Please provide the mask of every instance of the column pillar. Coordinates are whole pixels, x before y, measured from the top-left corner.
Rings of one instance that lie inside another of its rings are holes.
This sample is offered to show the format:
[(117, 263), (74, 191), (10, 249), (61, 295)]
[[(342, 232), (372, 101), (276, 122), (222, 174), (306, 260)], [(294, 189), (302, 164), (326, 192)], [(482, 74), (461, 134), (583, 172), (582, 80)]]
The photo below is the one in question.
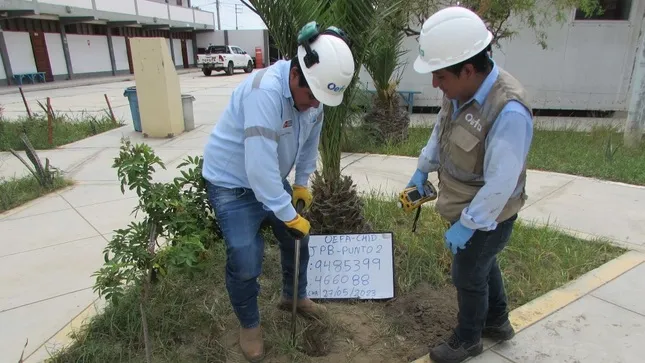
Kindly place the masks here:
[(73, 68), (71, 60), (66, 33), (65, 28), (65, 24), (61, 22), (60, 25), (60, 31), (63, 49), (64, 57), (65, 59), (68, 72), (68, 80), (74, 79), (73, 78)]
[(8, 86), (13, 83), (13, 74), (8, 52), (3, 30), (0, 26), (0, 57), (2, 58), (3, 66), (5, 71), (6, 77), (6, 81)]

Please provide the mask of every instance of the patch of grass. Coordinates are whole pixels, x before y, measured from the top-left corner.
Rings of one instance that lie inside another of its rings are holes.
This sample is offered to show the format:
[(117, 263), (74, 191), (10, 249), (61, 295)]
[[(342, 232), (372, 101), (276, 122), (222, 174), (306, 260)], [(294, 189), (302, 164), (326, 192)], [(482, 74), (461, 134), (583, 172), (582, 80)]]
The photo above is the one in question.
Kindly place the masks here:
[(61, 176), (55, 176), (53, 180), (53, 187), (49, 188), (42, 187), (34, 176), (31, 175), (20, 178), (14, 178), (8, 179), (0, 178), (0, 213), (4, 212), (17, 207), (25, 203), (57, 190), (73, 184), (73, 182)]
[[(331, 311), (324, 324), (298, 319), (299, 344), (304, 345), (313, 338), (326, 341), (328, 355), (319, 357), (308, 356), (290, 344), (290, 313), (279, 311), (275, 306), (281, 296), (280, 252), (271, 233), (265, 230), (266, 250), (260, 283), (261, 287), (259, 304), (266, 344), (268, 362), (346, 362), (401, 361), (404, 357), (413, 358), (425, 354), (428, 336), (421, 336), (417, 339), (401, 336), (401, 330), (387, 303), (351, 301), (343, 302), (323, 302)], [(209, 250), (200, 272), (191, 277), (171, 273), (154, 287), (148, 308), (153, 362), (244, 362), (237, 344), (238, 325), (229, 303), (224, 280), (225, 246), (221, 242)], [(568, 282), (621, 254), (624, 250), (604, 243), (580, 240), (544, 227), (536, 228), (517, 222), (510, 245), (499, 255), (512, 309)], [(429, 284), (429, 289), (446, 297), (445, 288), (450, 286), (450, 269), (452, 254), (443, 246), (443, 234), (447, 226), (431, 208), (423, 208), (416, 234), (411, 233), (413, 214), (406, 214), (392, 201), (369, 196), (365, 201), (366, 216), (377, 231), (393, 231), (395, 238), (396, 287), (399, 299), (411, 296), (420, 301), (429, 302), (414, 292), (417, 287)], [(74, 336), (76, 343), (54, 356), (52, 362), (145, 362), (139, 307), (139, 291), (132, 289), (118, 305), (110, 305)], [(420, 313), (430, 314), (444, 307), (431, 304)], [(456, 300), (448, 296), (449, 303), (455, 304)]]
[[(624, 148), (622, 134), (606, 127), (598, 127), (588, 132), (580, 132), (569, 129), (563, 129), (562, 131), (534, 130), (534, 138), (528, 158), (528, 167), (531, 169), (551, 171), (640, 185), (645, 185), (645, 142), (640, 148), (633, 150)], [(366, 135), (357, 128), (348, 130), (343, 143), (343, 152), (370, 153), (418, 157), (422, 149), (427, 143), (432, 131), (432, 127), (411, 127), (409, 131), (409, 140), (399, 144), (377, 144), (370, 141)]]
[[(601, 240), (589, 241), (580, 239), (548, 227), (531, 225), (518, 219), (515, 224), (511, 240), (499, 256), (499, 263), (504, 275), (511, 309), (518, 307), (568, 282), (614, 258), (626, 251)], [(428, 282), (436, 286), (449, 283), (452, 254), (444, 245), (444, 234), (448, 226), (430, 206), (424, 206), (419, 219), (416, 233), (411, 232), (414, 213), (406, 214), (397, 208), (394, 201), (388, 202), (373, 197), (366, 199), (366, 215), (376, 230), (393, 231), (397, 241), (395, 254), (398, 278), (397, 283), (403, 294), (411, 290), (420, 283)]]
[(34, 147), (39, 150), (46, 149), (50, 149), (67, 144), (123, 126), (122, 122), (114, 123), (108, 115), (97, 116), (95, 115), (87, 115), (74, 119), (64, 116), (56, 116), (53, 121), (53, 130), (52, 134), (53, 146), (48, 143), (48, 121), (46, 115), (38, 115), (31, 118), (25, 117), (11, 121), (0, 119), (0, 150), (7, 151), (11, 148), (15, 150), (24, 150), (24, 145), (20, 139), (20, 133), (26, 133)]

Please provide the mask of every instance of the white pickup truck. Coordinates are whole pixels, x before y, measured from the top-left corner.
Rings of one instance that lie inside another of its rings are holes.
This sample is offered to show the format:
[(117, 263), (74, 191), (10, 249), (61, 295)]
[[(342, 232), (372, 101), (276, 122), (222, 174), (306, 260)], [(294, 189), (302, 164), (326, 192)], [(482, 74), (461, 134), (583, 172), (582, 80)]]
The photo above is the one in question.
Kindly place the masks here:
[(254, 68), (254, 63), (252, 58), (243, 50), (240, 47), (231, 45), (211, 45), (206, 50), (206, 54), (198, 54), (198, 66), (201, 67), (205, 76), (210, 76), (213, 70), (218, 71), (225, 71), (227, 75), (232, 75), (235, 69), (242, 69), (247, 73), (251, 73)]

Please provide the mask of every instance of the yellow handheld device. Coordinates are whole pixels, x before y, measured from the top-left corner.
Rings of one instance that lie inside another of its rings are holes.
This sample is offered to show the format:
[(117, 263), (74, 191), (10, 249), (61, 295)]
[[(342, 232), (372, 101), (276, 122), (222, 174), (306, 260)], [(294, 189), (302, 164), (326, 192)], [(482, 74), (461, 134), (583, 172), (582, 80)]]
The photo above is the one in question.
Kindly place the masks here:
[(402, 191), (399, 196), (398, 206), (408, 213), (416, 208), (416, 213), (413, 224), (412, 230), (413, 234), (416, 230), (417, 223), (421, 210), (420, 206), (424, 203), (431, 201), (437, 198), (437, 192), (433, 185), (428, 181), (426, 181), (423, 186), (424, 195), (422, 196), (419, 192), (416, 186), (407, 188)]
[(419, 207), (424, 203), (436, 199), (437, 193), (433, 185), (428, 181), (426, 181), (423, 186), (424, 194), (423, 196), (420, 194), (416, 186), (413, 186), (405, 189), (401, 192), (399, 196), (399, 200), (398, 204), (399, 208), (403, 208), (405, 212), (409, 212)]

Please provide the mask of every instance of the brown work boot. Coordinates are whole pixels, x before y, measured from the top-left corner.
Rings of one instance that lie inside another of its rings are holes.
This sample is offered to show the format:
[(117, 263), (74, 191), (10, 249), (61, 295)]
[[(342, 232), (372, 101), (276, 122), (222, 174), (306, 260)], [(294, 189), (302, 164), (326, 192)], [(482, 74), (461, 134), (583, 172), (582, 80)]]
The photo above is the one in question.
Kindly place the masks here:
[[(321, 319), (327, 313), (327, 309), (324, 305), (318, 304), (314, 302), (308, 298), (299, 299), (297, 303), (297, 312), (305, 317), (312, 318)], [(292, 311), (292, 302), (291, 298), (284, 298), (284, 296), (279, 305), (280, 309), (290, 312)]]
[(239, 341), (241, 349), (245, 358), (250, 362), (260, 362), (264, 357), (264, 346), (262, 334), (262, 330), (259, 325), (258, 327), (246, 329), (244, 328), (240, 328), (240, 334)]

